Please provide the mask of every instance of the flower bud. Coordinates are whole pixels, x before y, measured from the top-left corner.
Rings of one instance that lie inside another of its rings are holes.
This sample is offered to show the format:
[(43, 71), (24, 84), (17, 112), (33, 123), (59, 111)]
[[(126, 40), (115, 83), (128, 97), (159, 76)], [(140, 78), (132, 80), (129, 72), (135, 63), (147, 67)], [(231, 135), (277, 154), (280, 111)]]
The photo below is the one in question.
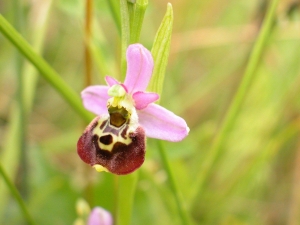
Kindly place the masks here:
[(104, 209), (100, 207), (95, 207), (92, 211), (88, 219), (88, 225), (112, 225), (113, 223), (112, 217), (110, 213)]

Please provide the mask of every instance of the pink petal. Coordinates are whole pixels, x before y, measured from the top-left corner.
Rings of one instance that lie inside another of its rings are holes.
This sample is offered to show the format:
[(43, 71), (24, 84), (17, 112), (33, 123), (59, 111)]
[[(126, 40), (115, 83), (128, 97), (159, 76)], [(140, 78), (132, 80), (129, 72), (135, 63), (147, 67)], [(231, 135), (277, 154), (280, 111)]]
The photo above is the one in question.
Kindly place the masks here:
[(154, 104), (150, 104), (148, 107), (142, 110), (138, 111), (139, 122), (146, 132), (146, 136), (159, 139), (171, 141), (173, 142), (180, 141), (188, 135), (189, 129), (184, 119), (176, 115), (172, 112), (158, 105)]
[(147, 107), (149, 104), (154, 102), (159, 99), (159, 95), (155, 93), (148, 93), (142, 92), (138, 91), (140, 92), (136, 92), (133, 94), (133, 98), (135, 102), (135, 106), (137, 110), (141, 110)]
[(133, 44), (128, 47), (127, 52), (127, 72), (126, 77), (124, 83), (127, 88), (128, 92), (131, 93), (138, 91), (145, 91), (150, 80), (152, 74), (153, 66), (153, 59), (151, 53), (144, 47), (140, 44)]
[(107, 93), (109, 88), (108, 86), (96, 85), (98, 86), (90, 86), (84, 89), (81, 93), (81, 95), (83, 102), (84, 107), (88, 110), (98, 115), (104, 114), (108, 112), (107, 109), (107, 100), (110, 98)]
[(105, 76), (105, 80), (109, 87), (110, 85), (110, 87), (113, 86), (115, 84), (119, 84), (119, 81), (118, 81), (112, 77), (108, 76)]
[(100, 207), (95, 207), (90, 214), (90, 215), (88, 219), (88, 225), (112, 225), (113, 223), (112, 217), (110, 213), (106, 210)]

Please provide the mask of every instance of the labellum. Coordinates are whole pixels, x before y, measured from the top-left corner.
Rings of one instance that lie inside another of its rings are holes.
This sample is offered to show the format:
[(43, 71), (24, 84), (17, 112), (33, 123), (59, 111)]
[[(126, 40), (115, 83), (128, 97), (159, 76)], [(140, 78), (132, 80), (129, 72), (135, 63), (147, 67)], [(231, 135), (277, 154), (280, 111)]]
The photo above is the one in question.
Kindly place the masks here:
[(122, 107), (108, 107), (109, 115), (104, 115), (96, 117), (88, 126), (78, 141), (77, 146), (77, 150), (78, 154), (83, 161), (92, 166), (98, 171), (105, 171), (120, 175), (124, 175), (132, 172), (137, 169), (143, 164), (145, 156), (146, 137), (144, 129), (137, 123), (126, 109)]

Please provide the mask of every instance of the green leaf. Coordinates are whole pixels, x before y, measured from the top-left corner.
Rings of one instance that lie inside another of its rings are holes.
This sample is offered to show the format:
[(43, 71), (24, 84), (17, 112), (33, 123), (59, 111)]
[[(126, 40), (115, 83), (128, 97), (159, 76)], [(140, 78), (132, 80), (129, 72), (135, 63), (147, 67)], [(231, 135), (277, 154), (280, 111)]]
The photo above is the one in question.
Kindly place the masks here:
[(161, 95), (163, 87), (163, 84), (165, 73), (166, 68), (168, 60), (170, 46), (172, 30), (173, 20), (173, 12), (172, 5), (168, 2), (167, 9), (167, 10), (162, 22), (156, 34), (153, 46), (151, 51), (153, 56), (154, 62), (154, 68), (152, 77), (150, 83), (149, 88), (148, 86), (149, 91), (159, 93), (157, 94)]

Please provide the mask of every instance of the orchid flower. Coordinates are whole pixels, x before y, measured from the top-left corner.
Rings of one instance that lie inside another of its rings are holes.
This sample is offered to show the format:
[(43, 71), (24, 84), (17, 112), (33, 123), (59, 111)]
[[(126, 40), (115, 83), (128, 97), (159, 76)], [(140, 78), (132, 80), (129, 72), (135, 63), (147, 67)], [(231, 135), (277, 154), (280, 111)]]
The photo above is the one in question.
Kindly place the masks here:
[(131, 44), (127, 50), (127, 71), (124, 84), (107, 75), (105, 78), (107, 86), (102, 85), (90, 86), (83, 90), (81, 94), (83, 101), (84, 107), (98, 116), (90, 123), (77, 143), (77, 151), (81, 159), (92, 166), (98, 171), (105, 171), (121, 175), (131, 173), (142, 165), (145, 157), (146, 137), (155, 138), (174, 142), (180, 141), (187, 136), (189, 129), (184, 119), (176, 115), (172, 112), (154, 103), (159, 97), (157, 93), (145, 92), (151, 77), (154, 65), (151, 53), (144, 47), (140, 44)]

